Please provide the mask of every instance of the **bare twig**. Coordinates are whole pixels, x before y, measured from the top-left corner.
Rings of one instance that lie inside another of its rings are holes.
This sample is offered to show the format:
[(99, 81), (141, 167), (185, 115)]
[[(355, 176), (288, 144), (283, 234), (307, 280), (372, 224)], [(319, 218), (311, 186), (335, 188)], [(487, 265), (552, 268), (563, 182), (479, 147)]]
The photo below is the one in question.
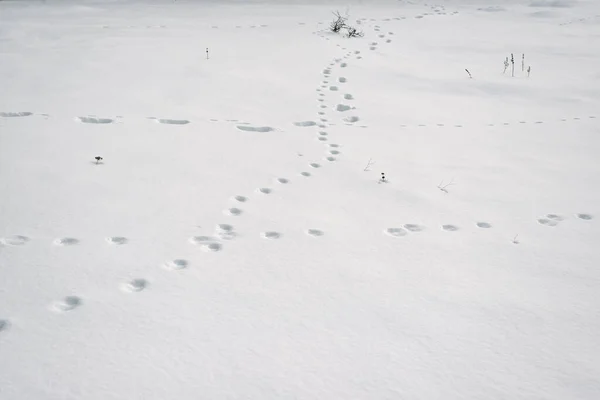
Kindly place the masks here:
[(468, 74), (470, 79), (471, 78), (472, 80), (472, 76), (468, 69), (466, 69), (465, 70)]
[(515, 236), (512, 241), (513, 244), (519, 244), (519, 241), (517, 239), (519, 235), (518, 234), (516, 235)]
[(452, 179), (451, 182), (447, 184), (444, 185), (444, 181), (443, 179), (437, 187), (442, 191), (446, 193), (448, 193), (447, 187), (448, 187), (455, 184), (452, 177)]
[(342, 17), (339, 12), (340, 11), (337, 11), (333, 13), (335, 17), (335, 20), (331, 22), (330, 26), (330, 30), (335, 33), (339, 33), (342, 29), (346, 27), (346, 25), (347, 17)]
[(369, 168), (376, 163), (370, 158), (365, 168), (364, 167), (364, 171), (369, 171)]

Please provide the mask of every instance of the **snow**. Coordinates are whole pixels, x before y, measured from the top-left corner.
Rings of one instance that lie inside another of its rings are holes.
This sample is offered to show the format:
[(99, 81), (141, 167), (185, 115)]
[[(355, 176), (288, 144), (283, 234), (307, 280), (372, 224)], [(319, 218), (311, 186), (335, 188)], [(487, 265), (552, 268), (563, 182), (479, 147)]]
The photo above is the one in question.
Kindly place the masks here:
[[(592, 1), (444, 1), (266, 2), (0, 0), (0, 399), (316, 399), (597, 399), (600, 392), (600, 189), (600, 77), (597, 50), (600, 46), (600, 5)], [(325, 31), (336, 8), (366, 34), (351, 40)], [(504, 59), (513, 52), (516, 76), (502, 72)], [(531, 75), (521, 69), (522, 53)]]

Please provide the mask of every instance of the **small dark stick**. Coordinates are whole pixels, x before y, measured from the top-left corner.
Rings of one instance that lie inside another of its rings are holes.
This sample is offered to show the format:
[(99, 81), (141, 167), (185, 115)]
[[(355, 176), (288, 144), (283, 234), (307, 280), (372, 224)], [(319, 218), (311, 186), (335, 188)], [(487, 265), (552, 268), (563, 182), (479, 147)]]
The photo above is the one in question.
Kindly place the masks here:
[(99, 156), (97, 156), (95, 157), (96, 163), (97, 165), (101, 160), (102, 162), (103, 158)]
[(206, 48), (206, 54), (208, 60), (209, 58), (209, 50), (210, 49)]
[(514, 77), (514, 55), (515, 54), (511, 53), (511, 57), (512, 71), (512, 77)]
[(466, 69), (465, 70), (468, 74), (470, 79), (471, 78), (472, 80), (472, 76), (468, 69)]

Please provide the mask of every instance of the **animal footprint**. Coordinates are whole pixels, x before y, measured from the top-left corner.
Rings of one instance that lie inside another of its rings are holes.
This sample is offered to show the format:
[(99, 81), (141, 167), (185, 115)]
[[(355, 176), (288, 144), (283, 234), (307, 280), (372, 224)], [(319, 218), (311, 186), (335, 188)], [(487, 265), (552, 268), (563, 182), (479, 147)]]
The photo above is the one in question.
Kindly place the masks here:
[(336, 161), (336, 158), (332, 156), (328, 156), (327, 158), (326, 156), (326, 160), (332, 162)]
[(477, 227), (487, 229), (487, 228), (491, 228), (493, 226), (489, 223), (485, 222), (478, 222), (476, 223)]
[(53, 306), (56, 311), (65, 312), (73, 310), (81, 306), (82, 304), (82, 299), (77, 296), (68, 296), (59, 301), (55, 302)]
[(359, 117), (355, 116), (350, 116), (343, 119), (344, 121), (350, 123), (354, 123), (359, 121)]
[(405, 236), (409, 233), (403, 228), (389, 228), (384, 231), (387, 235), (394, 237), (400, 237)]
[(169, 270), (180, 270), (185, 269), (187, 268), (189, 264), (187, 260), (181, 259), (177, 259), (166, 262), (164, 265), (165, 268)]
[(299, 174), (305, 177), (309, 177), (312, 175), (308, 172), (302, 172)]
[(122, 245), (127, 244), (128, 240), (126, 237), (120, 237), (116, 236), (118, 237), (110, 237), (106, 238), (106, 240), (109, 244), (118, 245)]
[[(317, 123), (313, 121), (302, 121), (298, 122), (294, 122), (294, 125), (300, 127), (309, 127), (317, 125)], [(323, 99), (319, 99), (317, 100), (321, 100)]]
[(424, 230), (424, 227), (416, 224), (406, 224), (402, 226), (407, 230), (411, 232), (420, 232)]
[(339, 77), (338, 80), (338, 82), (342, 83), (346, 83), (347, 81), (348, 80), (344, 77)]
[(5, 237), (0, 239), (0, 243), (10, 246), (20, 246), (24, 245), (31, 240), (28, 237), (20, 235), (14, 235), (16, 236)]
[(352, 95), (353, 94), (344, 94), (344, 99), (348, 100), (352, 100), (354, 99)]
[(55, 239), (54, 244), (58, 246), (70, 246), (79, 244), (80, 241), (78, 239), (74, 238), (67, 237), (65, 238), (61, 238)]
[(0, 117), (10, 118), (19, 117), (24, 117), (31, 116), (34, 114), (31, 112), (0, 112)]
[(320, 164), (316, 163), (310, 163), (309, 165), (313, 168), (320, 168), (321, 166)]
[(190, 123), (190, 121), (189, 120), (181, 119), (157, 119), (156, 121), (161, 124), (174, 125), (185, 125)]
[(223, 212), (227, 215), (234, 216), (238, 216), (242, 214), (242, 210), (238, 208), (233, 207), (226, 210)]
[(269, 231), (261, 233), (261, 236), (266, 239), (277, 239), (281, 237), (281, 234), (277, 232), (273, 231)]
[(77, 117), (78, 122), (93, 124), (109, 124), (114, 122), (114, 120), (109, 118), (102, 118), (90, 116), (88, 117)]
[(264, 194), (268, 194), (272, 193), (272, 189), (268, 188), (261, 188), (257, 189), (258, 192)]
[(341, 62), (340, 67), (344, 68), (347, 67), (347, 63), (342, 63)]
[(331, 91), (338, 91), (338, 87), (336, 86), (330, 86), (329, 89)]
[(442, 225), (442, 230), (451, 232), (458, 231), (459, 229), (457, 226), (448, 224), (446, 225)]
[(219, 243), (211, 242), (213, 243), (204, 243), (200, 245), (201, 249), (206, 252), (217, 252), (222, 250), (222, 245)]
[(235, 238), (236, 234), (235, 234), (233, 226), (228, 224), (218, 224), (215, 231), (216, 231), (216, 235), (220, 238), (226, 240), (230, 240), (234, 238)]
[(233, 197), (234, 200), (239, 202), (243, 202), (242, 203), (247, 201), (248, 199), (247, 197), (239, 195), (237, 195)]
[(122, 285), (123, 290), (129, 292), (140, 292), (147, 288), (149, 284), (147, 280), (143, 279), (134, 279), (127, 282)]
[(336, 110), (339, 112), (344, 112), (352, 109), (352, 107), (344, 104), (339, 104), (336, 106)]
[(306, 231), (307, 235), (314, 237), (319, 237), (324, 235), (324, 232), (320, 230), (316, 229), (309, 229)]
[(558, 223), (564, 219), (560, 216), (555, 214), (547, 214), (544, 218), (540, 218), (537, 220), (540, 224), (553, 227), (557, 225), (558, 225)]
[(584, 220), (592, 220), (593, 218), (593, 216), (589, 214), (576, 214), (577, 218)]
[(0, 319), (0, 333), (7, 331), (10, 325), (9, 321), (4, 319)]
[(277, 182), (281, 184), (285, 184), (289, 183), (289, 180), (285, 178), (277, 178)]
[(262, 133), (267, 132), (271, 132), (275, 130), (275, 128), (267, 126), (255, 126), (241, 125), (237, 125), (236, 128), (242, 131), (255, 132), (260, 132)]

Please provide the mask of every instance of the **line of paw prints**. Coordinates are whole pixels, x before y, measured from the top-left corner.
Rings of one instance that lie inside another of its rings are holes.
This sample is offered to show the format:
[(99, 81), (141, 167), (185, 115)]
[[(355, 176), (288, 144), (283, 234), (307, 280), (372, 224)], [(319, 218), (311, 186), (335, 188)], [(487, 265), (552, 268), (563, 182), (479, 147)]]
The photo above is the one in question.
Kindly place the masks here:
[(589, 17), (573, 19), (563, 23), (558, 24), (561, 26), (563, 26), (568, 25), (576, 23), (581, 23), (600, 18), (600, 15), (595, 15)]
[[(500, 127), (504, 126), (535, 125), (550, 123), (589, 120), (598, 119), (594, 114), (589, 116), (565, 117), (551, 121), (536, 120), (532, 121), (521, 120), (517, 121), (507, 121), (496, 123), (490, 123), (472, 126)], [(269, 126), (257, 126), (247, 122), (234, 119), (203, 119), (202, 122), (221, 122), (234, 125), (239, 130), (253, 132), (264, 132), (281, 131), (283, 129)], [(74, 118), (76, 121), (85, 124), (105, 125), (110, 124), (122, 124), (124, 117), (120, 116), (113, 117), (83, 116)], [(324, 69), (325, 78), (316, 89), (319, 93), (317, 101), (324, 104), (325, 91), (336, 92), (340, 91), (340, 86), (330, 82), (331, 67)], [(444, 123), (423, 124), (398, 124), (400, 128), (437, 127), (448, 128), (462, 128), (470, 124)], [(320, 122), (308, 121), (292, 122), (293, 125), (303, 127), (316, 126), (323, 128), (333, 124), (323, 117), (325, 111), (319, 110)], [(179, 119), (147, 117), (159, 124), (179, 126), (189, 124), (194, 121), (183, 119)], [(38, 115), (47, 119), (51, 116), (47, 114), (37, 114), (27, 111), (20, 112), (0, 112), (0, 118), (10, 118), (27, 117)], [(353, 115), (342, 119), (345, 124), (351, 126), (360, 126), (355, 124), (361, 120), (358, 116)], [(356, 109), (352, 105), (340, 103), (335, 106), (336, 111), (343, 112)], [(354, 99), (353, 94), (345, 93), (343, 99), (349, 101)], [(337, 78), (337, 83), (346, 83), (348, 79), (342, 76)], [(340, 67), (344, 68), (349, 65), (345, 62), (340, 62)], [(320, 104), (320, 109), (327, 109), (328, 105)], [(354, 52), (360, 54), (358, 50)]]
[[(238, 236), (233, 226), (229, 224), (218, 224), (215, 228), (212, 236), (194, 236), (190, 238), (190, 243), (199, 246), (204, 250), (208, 252), (220, 251), (222, 248), (221, 242), (231, 240)], [(30, 237), (22, 235), (13, 235), (0, 238), (0, 245), (10, 247), (17, 247), (24, 246), (30, 243), (32, 239)], [(539, 224), (550, 227), (556, 227), (567, 218), (558, 214), (550, 213), (536, 219)], [(412, 224), (406, 224), (399, 228), (390, 228), (388, 233), (399, 232), (419, 232), (425, 229), (423, 226)], [(53, 245), (58, 246), (74, 246), (80, 244), (80, 240), (72, 237), (63, 237), (53, 240)], [(113, 236), (105, 239), (106, 244), (116, 246), (125, 245), (129, 243), (129, 239), (121, 236)], [(577, 213), (573, 215), (577, 220), (590, 221), (594, 219), (594, 215), (587, 213)], [(249, 201), (248, 197), (237, 195), (232, 198), (233, 201), (243, 203)], [(493, 226), (489, 222), (478, 221), (475, 225), (480, 228), (490, 228)], [(441, 229), (447, 231), (456, 231), (460, 229), (455, 225), (442, 225)], [(258, 188), (257, 192), (265, 194), (273, 193), (271, 188)], [(278, 182), (286, 185), (289, 181), (283, 178), (278, 178)], [(313, 168), (320, 168), (320, 165), (312, 163)], [(240, 215), (242, 212), (234, 212), (229, 215)], [(391, 236), (405, 236), (402, 233)], [(315, 234), (312, 236), (322, 236), (322, 231), (321, 234)], [(271, 238), (275, 235), (263, 235)], [(306, 231), (310, 234), (313, 230)], [(234, 210), (239, 210), (236, 206)], [(228, 212), (232, 211), (231, 207)]]
[[(201, 247), (207, 251), (218, 251), (223, 247), (214, 245), (216, 243), (223, 240), (231, 240), (238, 236), (231, 224), (220, 224), (216, 226), (213, 236), (195, 236), (190, 238), (190, 242)], [(0, 238), (0, 245), (9, 246), (13, 247), (27, 245), (32, 239), (23, 235), (14, 235)], [(535, 220), (542, 225), (552, 227), (556, 226), (567, 218), (557, 214), (549, 213)], [(54, 246), (71, 246), (80, 244), (80, 240), (72, 237), (64, 237), (53, 240)], [(127, 237), (116, 236), (105, 238), (105, 242), (110, 245), (124, 245), (130, 242)], [(413, 232), (418, 232), (424, 229), (421, 225), (405, 224), (402, 229)], [(590, 221), (594, 219), (593, 215), (588, 213), (577, 213), (573, 215), (578, 219), (585, 221)], [(246, 196), (237, 195), (231, 199), (237, 202), (244, 203), (249, 200)], [(454, 225), (442, 225), (442, 229), (448, 231), (455, 231), (459, 228)], [(490, 228), (491, 224), (484, 222), (477, 222), (476, 226), (480, 228)], [(268, 194), (272, 193), (272, 189), (268, 188), (259, 188), (257, 191), (264, 194)], [(289, 181), (285, 178), (278, 178), (278, 182), (286, 185)], [(315, 169), (321, 166), (316, 164), (311, 164)], [(241, 215), (237, 211), (230, 215)], [(402, 228), (389, 228), (392, 229), (400, 229)]]
[[(190, 243), (207, 252), (219, 252), (222, 248), (222, 242), (236, 238), (237, 234), (233, 226), (229, 224), (217, 224), (212, 236), (194, 236), (189, 239)], [(84, 304), (83, 298), (76, 295), (68, 295), (51, 303), (49, 307), (53, 312), (66, 313), (78, 309)], [(397, 227), (386, 228), (383, 232), (387, 235), (396, 238), (417, 234), (426, 230), (425, 226), (413, 223), (408, 223)], [(149, 287), (150, 283), (147, 279), (137, 277), (124, 281), (119, 285), (122, 291), (129, 293), (140, 293)], [(167, 261), (162, 264), (163, 268), (169, 271), (180, 271), (189, 268), (190, 264), (189, 260), (176, 258)], [(0, 244), (8, 246), (23, 246), (29, 242), (30, 238), (20, 235), (0, 238)], [(537, 222), (542, 225), (553, 227), (566, 219), (562, 216), (557, 214), (547, 214), (543, 217), (538, 218)], [(266, 240), (276, 240), (283, 237), (282, 232), (272, 231), (262, 231), (259, 236)], [(54, 241), (55, 245), (61, 246), (78, 244), (79, 240), (72, 238), (59, 238)], [(315, 238), (323, 237), (326, 232), (315, 228), (310, 228), (304, 231), (306, 235)], [(0, 318), (0, 334), (6, 333), (12, 325), (8, 318)], [(110, 237), (105, 240), (110, 244), (122, 245), (129, 241), (123, 237)], [(456, 232), (460, 230), (459, 226), (452, 224), (443, 224), (439, 228), (446, 232)], [(575, 217), (584, 221), (592, 221), (593, 215), (586, 213), (576, 213)], [(493, 227), (490, 222), (478, 221), (475, 226), (482, 229), (489, 229)], [(236, 196), (232, 199), (238, 202), (247, 202), (247, 198), (243, 196)], [(519, 243), (516, 236), (512, 243)]]

